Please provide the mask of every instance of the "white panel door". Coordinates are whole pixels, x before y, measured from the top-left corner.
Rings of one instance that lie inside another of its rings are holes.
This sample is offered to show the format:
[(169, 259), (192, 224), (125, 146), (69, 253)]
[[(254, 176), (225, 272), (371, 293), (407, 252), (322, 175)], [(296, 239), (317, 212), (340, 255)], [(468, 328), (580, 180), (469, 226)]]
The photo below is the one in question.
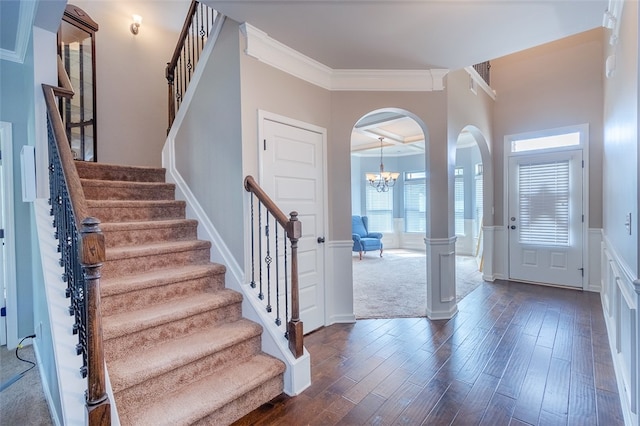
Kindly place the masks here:
[(318, 238), (324, 239), (324, 184), (323, 135), (317, 132), (264, 118), (262, 122), (263, 139), (261, 143), (262, 157), (262, 169), (260, 185), (282, 211), (287, 215), (292, 211), (297, 211), (302, 225), (302, 235), (298, 243), (298, 258), (300, 314), (305, 334), (325, 325), (324, 250)]
[(514, 156), (509, 159), (509, 215), (507, 222), (509, 237), (509, 277), (513, 280), (583, 288), (583, 184), (582, 149), (544, 154)]

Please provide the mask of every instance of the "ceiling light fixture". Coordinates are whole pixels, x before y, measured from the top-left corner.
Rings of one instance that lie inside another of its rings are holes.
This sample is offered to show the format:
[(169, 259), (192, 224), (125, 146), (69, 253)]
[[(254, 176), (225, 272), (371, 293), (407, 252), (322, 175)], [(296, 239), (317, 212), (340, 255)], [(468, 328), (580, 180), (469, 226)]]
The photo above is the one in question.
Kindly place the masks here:
[(377, 192), (388, 192), (390, 187), (394, 186), (400, 173), (396, 172), (384, 172), (383, 155), (383, 137), (379, 137), (380, 143), (380, 169), (378, 174), (372, 173), (366, 173), (366, 178), (369, 182), (372, 187), (376, 188)]

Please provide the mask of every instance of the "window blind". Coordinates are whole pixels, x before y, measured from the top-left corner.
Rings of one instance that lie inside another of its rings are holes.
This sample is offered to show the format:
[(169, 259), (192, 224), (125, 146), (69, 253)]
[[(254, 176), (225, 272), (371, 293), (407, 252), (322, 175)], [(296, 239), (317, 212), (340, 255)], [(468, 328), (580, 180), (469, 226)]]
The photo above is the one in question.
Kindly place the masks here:
[(519, 239), (521, 243), (530, 244), (559, 245), (569, 245), (569, 198), (570, 194), (569, 169), (569, 160), (538, 163), (520, 164), (518, 171), (519, 211)]
[(455, 185), (454, 189), (454, 193), (455, 229), (455, 235), (464, 235), (465, 230), (464, 223), (464, 210), (465, 206), (464, 189), (464, 177), (462, 168), (456, 168)]
[(393, 232), (393, 187), (389, 188), (389, 192), (379, 192), (373, 187), (367, 184), (366, 189), (366, 214), (368, 217), (370, 232)]
[(419, 232), (423, 233), (426, 232), (426, 181), (423, 177), (418, 179), (405, 180), (404, 185), (405, 217), (405, 232)]

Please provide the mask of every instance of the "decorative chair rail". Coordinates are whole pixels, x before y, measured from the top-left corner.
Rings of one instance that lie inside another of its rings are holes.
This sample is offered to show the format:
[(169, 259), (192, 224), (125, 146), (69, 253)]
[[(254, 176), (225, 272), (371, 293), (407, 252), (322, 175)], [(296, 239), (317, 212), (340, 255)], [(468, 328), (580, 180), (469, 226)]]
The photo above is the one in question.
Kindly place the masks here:
[(473, 65), (473, 67), (488, 85), (490, 86), (490, 70), (491, 66), (489, 61), (486, 61), (481, 63)]
[[(284, 313), (287, 323), (285, 335), (289, 342), (289, 348), (295, 357), (299, 359), (303, 354), (303, 324), (299, 317), (299, 294), (297, 249), (298, 241), (302, 234), (300, 222), (295, 211), (291, 212), (289, 218), (283, 213), (257, 183), (252, 176), (247, 176), (244, 181), (244, 186), (247, 191), (253, 194), (251, 198), (251, 287), (258, 290), (258, 297), (266, 302), (265, 311), (273, 314), (273, 307), (271, 303), (275, 302), (275, 322), (278, 327), (282, 324), (281, 315), (282, 315), (281, 300), (284, 304)], [(285, 236), (290, 240), (290, 258), (287, 252)], [(254, 198), (258, 198), (257, 215), (257, 224), (254, 202)], [(279, 225), (282, 229), (282, 244), (279, 237)], [(289, 276), (287, 268), (290, 259), (291, 272)], [(256, 265), (258, 270), (258, 275), (256, 283)], [(289, 317), (289, 298), (291, 313)], [(272, 233), (271, 224), (275, 227)]]
[(220, 15), (215, 10), (200, 2), (192, 0), (181, 32), (171, 60), (167, 64), (165, 75), (168, 82), (168, 133), (173, 123), (177, 111), (182, 101), (196, 66), (214, 23)]
[(104, 354), (102, 332), (102, 320), (100, 310), (100, 271), (105, 258), (105, 245), (104, 236), (99, 228), (100, 220), (89, 216), (84, 194), (60, 114), (57, 107), (56, 96), (73, 97), (73, 92), (64, 68), (60, 78), (64, 88), (42, 85), (47, 108), (50, 202), (55, 235), (58, 240), (58, 250), (61, 254), (60, 265), (64, 267), (63, 280), (67, 283), (66, 296), (71, 299), (69, 313), (75, 317), (73, 333), (78, 335), (77, 354), (82, 355), (83, 363), (80, 374), (88, 379), (86, 398), (89, 426), (106, 426), (111, 424), (111, 413), (110, 402), (106, 391)]

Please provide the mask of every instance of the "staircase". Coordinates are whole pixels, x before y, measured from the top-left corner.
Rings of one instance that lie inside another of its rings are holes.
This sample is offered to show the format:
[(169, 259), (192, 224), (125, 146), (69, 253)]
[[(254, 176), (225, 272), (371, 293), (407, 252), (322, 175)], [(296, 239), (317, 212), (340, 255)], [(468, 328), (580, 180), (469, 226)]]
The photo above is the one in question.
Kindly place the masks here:
[(210, 262), (210, 242), (196, 240), (197, 221), (185, 220), (185, 202), (174, 200), (174, 185), (165, 183), (164, 169), (77, 162), (76, 167), (81, 180), (90, 214), (101, 220), (101, 227), (106, 239), (106, 260), (102, 269), (101, 290), (105, 357), (121, 425), (148, 425), (229, 424), (282, 393), (284, 363), (261, 352), (262, 326), (242, 318), (241, 294), (225, 288), (225, 266)]

